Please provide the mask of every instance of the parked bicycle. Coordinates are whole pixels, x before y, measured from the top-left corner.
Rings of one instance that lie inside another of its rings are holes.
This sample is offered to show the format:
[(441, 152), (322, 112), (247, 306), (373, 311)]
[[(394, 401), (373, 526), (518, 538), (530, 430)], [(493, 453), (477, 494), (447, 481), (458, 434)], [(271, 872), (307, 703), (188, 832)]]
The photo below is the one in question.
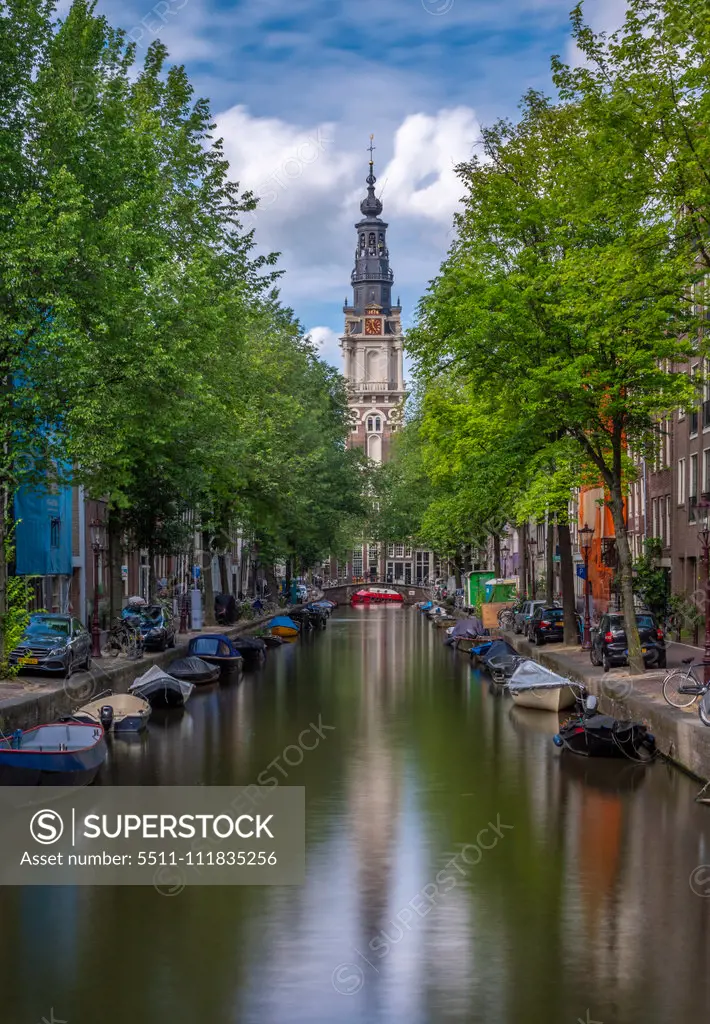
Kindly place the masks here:
[(515, 612), (515, 608), (504, 608), (499, 611), (498, 616), (498, 624), (501, 629), (506, 630), (512, 630), (514, 624)]
[(696, 669), (704, 669), (704, 665), (700, 663), (693, 664), (693, 658), (683, 660), (684, 669), (676, 668), (667, 673), (662, 684), (663, 696), (667, 703), (676, 708), (686, 708), (691, 706), (696, 700), (700, 700), (698, 710), (699, 716), (704, 725), (710, 726), (710, 686), (701, 680), (696, 673)]
[(117, 657), (120, 653), (128, 658), (137, 659), (142, 657), (144, 653), (143, 638), (139, 629), (133, 627), (124, 619), (118, 618), (114, 623), (109, 632), (101, 653), (105, 657)]

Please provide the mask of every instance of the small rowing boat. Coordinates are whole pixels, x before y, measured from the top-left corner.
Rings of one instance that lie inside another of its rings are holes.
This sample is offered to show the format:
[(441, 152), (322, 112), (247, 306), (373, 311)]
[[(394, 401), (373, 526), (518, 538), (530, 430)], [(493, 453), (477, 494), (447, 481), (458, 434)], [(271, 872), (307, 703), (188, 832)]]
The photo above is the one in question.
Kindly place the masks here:
[(107, 756), (107, 750), (103, 728), (99, 725), (74, 722), (62, 722), (42, 725), (26, 731), (16, 730), (11, 736), (0, 738), (0, 784), (23, 786), (45, 785), (60, 786), (87, 785), (93, 781)]

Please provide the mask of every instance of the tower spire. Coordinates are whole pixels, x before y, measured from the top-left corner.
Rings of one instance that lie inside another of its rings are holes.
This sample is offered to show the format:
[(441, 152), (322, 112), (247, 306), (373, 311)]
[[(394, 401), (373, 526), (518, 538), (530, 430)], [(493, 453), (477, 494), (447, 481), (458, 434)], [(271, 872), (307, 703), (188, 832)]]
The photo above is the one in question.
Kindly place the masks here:
[(374, 172), (374, 166), (373, 153), (376, 147), (373, 144), (374, 134), (370, 134), (370, 144), (367, 151), (370, 153), (369, 164), (369, 172), (366, 179), (367, 185), (367, 197), (361, 202), (360, 209), (364, 216), (369, 217), (378, 217), (383, 208), (382, 203), (375, 195), (375, 188), (376, 178)]

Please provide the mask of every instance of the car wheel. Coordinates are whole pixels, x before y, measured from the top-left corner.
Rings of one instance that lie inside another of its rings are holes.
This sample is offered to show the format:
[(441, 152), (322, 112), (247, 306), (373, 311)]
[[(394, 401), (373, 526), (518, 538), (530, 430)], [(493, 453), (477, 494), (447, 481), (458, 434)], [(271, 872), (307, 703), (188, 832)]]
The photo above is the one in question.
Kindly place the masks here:
[(545, 641), (544, 637), (537, 632), (533, 632), (533, 637), (535, 645), (539, 647), (544, 645)]
[(86, 659), (84, 665), (84, 670), (88, 672), (91, 668), (92, 660), (91, 650), (87, 654)]
[(599, 668), (600, 663), (598, 655), (594, 646), (590, 650), (590, 660), (592, 665)]
[(664, 669), (668, 668), (667, 667), (667, 658), (665, 653), (659, 657), (656, 667)]
[(74, 671), (73, 656), (70, 651), (68, 659), (67, 667), (65, 671), (65, 678), (70, 679)]
[(173, 633), (170, 638), (168, 643), (168, 647), (172, 649), (176, 648), (176, 643), (175, 634)]
[(607, 652), (605, 650), (602, 654), (602, 666), (604, 672), (608, 672), (611, 667), (611, 660)]

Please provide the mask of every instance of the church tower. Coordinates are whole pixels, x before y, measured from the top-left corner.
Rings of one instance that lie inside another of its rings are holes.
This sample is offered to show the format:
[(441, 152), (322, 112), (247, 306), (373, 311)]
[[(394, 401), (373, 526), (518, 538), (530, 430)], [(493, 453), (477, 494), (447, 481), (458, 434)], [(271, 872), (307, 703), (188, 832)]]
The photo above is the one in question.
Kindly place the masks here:
[(406, 396), (403, 377), (403, 341), (399, 300), (396, 305), (392, 304), (393, 273), (390, 269), (386, 235), (388, 225), (380, 218), (383, 208), (381, 200), (376, 197), (372, 139), (371, 135), (367, 194), (360, 204), (362, 218), (355, 226), (357, 234), (354, 269), (351, 275), (353, 302), (344, 306), (345, 332), (340, 341), (344, 359), (344, 375), (348, 384), (352, 430), (350, 444), (364, 449), (368, 456), (377, 463), (388, 458), (391, 435), (401, 422), (403, 400)]

